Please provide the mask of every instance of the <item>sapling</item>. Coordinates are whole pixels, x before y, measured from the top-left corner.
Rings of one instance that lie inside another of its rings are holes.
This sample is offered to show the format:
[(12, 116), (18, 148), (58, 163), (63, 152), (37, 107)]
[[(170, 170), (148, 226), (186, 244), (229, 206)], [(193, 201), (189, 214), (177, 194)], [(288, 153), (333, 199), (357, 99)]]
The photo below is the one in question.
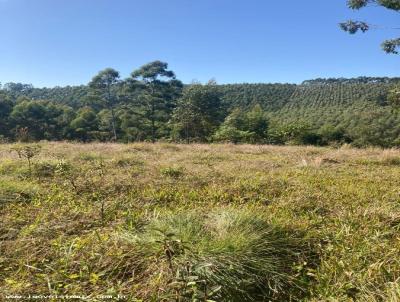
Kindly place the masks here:
[(78, 189), (78, 188), (76, 184), (77, 174), (76, 169), (70, 164), (64, 160), (63, 159), (58, 162), (58, 163), (56, 167), (56, 173), (61, 176), (65, 178), (70, 184), (77, 193)]
[(35, 156), (39, 155), (41, 150), (41, 146), (39, 145), (17, 145), (12, 148), (12, 152), (13, 151), (17, 152), (19, 158), (21, 159), (25, 158), (26, 159), (28, 163), (29, 174), (31, 177), (32, 173), (32, 160)]

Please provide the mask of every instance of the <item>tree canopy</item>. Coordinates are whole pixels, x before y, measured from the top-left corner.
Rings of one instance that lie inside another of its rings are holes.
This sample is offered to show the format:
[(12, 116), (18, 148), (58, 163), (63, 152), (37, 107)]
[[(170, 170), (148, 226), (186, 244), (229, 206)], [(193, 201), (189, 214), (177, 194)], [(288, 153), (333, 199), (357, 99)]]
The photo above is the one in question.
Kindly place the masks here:
[[(376, 6), (380, 6), (393, 11), (398, 12), (400, 11), (400, 0), (348, 0), (347, 3), (349, 8), (354, 10), (358, 10), (371, 5)], [(345, 31), (351, 33), (349, 34), (354, 34), (360, 31), (364, 33), (371, 29), (372, 27), (368, 22), (349, 20), (345, 22), (339, 23), (340, 28)], [(382, 48), (385, 52), (394, 54), (398, 54), (398, 47), (400, 47), (400, 38), (396, 37), (396, 38), (386, 40), (382, 44)]]
[(90, 93), (89, 98), (102, 104), (111, 112), (111, 129), (113, 136), (113, 140), (117, 140), (118, 136), (117, 135), (116, 123), (115, 110), (115, 106), (119, 103), (118, 92), (118, 85), (120, 82), (119, 78), (120, 78), (119, 72), (111, 68), (107, 68), (99, 72), (91, 81), (88, 85)]
[(168, 69), (168, 64), (160, 61), (155, 61), (144, 65), (131, 73), (131, 77), (127, 81), (127, 91), (136, 95), (133, 99), (133, 103), (137, 108), (136, 113), (144, 122), (149, 125), (151, 136), (153, 142), (165, 133), (165, 125), (175, 105), (175, 99), (179, 96), (183, 86), (181, 82), (176, 79), (174, 72)]

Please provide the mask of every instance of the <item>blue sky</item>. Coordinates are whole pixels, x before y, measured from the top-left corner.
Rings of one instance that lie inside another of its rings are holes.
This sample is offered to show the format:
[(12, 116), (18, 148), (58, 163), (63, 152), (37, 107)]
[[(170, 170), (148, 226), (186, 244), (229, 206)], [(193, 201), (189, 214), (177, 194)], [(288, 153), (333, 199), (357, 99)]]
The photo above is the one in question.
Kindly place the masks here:
[(351, 18), (356, 18), (386, 27), (400, 27), (399, 14), (381, 8), (373, 7), (359, 11), (352, 11), (346, 7), (346, 0), (140, 0), (0, 0), (0, 83), (15, 82), (31, 83), (38, 87), (86, 84), (96, 72), (107, 67), (113, 67), (121, 72), (122, 77), (127, 77), (132, 70), (150, 61), (159, 60), (168, 62), (171, 69), (175, 71), (179, 79), (187, 83), (193, 80), (206, 81), (213, 77), (220, 83), (263, 82), (296, 82), (317, 77), (399, 76), (400, 56), (388, 55), (380, 50), (380, 44), (384, 39), (400, 36), (400, 30), (381, 29), (360, 35), (351, 36), (339, 30), (336, 23)]

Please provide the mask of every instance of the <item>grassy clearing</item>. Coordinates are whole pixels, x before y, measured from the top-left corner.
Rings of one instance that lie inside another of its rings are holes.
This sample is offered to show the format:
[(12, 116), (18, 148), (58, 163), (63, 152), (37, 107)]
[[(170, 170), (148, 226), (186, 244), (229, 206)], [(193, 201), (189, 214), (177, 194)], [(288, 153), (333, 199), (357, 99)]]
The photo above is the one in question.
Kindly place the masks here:
[(3, 296), (9, 294), (85, 294), (89, 301), (101, 301), (98, 295), (124, 295), (121, 301), (285, 301), (400, 301), (400, 151), (372, 149), (258, 146), (241, 145), (91, 144), (43, 143), (39, 154), (32, 158), (31, 172), (26, 161), (11, 150), (13, 145), (0, 145), (0, 291)]

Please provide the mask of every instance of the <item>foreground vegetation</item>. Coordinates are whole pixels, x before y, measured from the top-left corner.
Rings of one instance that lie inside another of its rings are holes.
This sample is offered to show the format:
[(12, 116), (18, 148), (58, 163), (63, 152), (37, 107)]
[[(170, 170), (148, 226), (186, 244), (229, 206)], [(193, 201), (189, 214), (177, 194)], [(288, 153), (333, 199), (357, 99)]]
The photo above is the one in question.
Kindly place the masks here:
[(100, 295), (109, 295), (121, 301), (400, 301), (400, 218), (399, 193), (400, 151), (394, 150), (340, 148), (290, 147), (243, 145), (107, 144), (43, 143), (39, 145), (0, 144), (0, 291), (3, 300), (8, 295), (86, 295), (88, 301), (102, 301)]

